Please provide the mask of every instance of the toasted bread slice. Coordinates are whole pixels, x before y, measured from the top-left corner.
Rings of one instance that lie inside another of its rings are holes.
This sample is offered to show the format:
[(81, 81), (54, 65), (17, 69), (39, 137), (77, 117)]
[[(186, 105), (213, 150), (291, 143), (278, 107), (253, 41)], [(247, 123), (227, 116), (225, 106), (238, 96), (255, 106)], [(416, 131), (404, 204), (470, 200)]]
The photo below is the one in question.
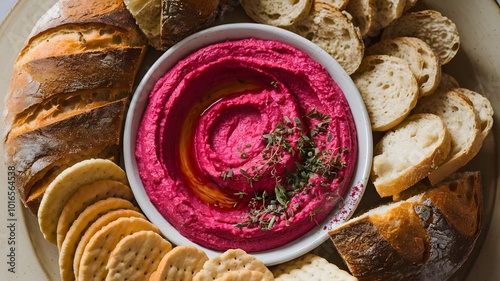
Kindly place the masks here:
[(479, 151), (482, 145), (482, 140), (481, 125), (479, 116), (471, 102), (467, 97), (454, 91), (438, 90), (433, 94), (419, 99), (418, 103), (412, 112), (415, 113), (432, 113), (441, 117), (445, 124), (451, 136), (451, 149), (447, 158), (436, 170), (429, 174), (428, 178), (432, 185), (437, 183), (456, 171), (470, 161)]
[(352, 21), (355, 26), (359, 28), (361, 36), (365, 37), (373, 24), (374, 24), (376, 16), (375, 13), (375, 0), (350, 0), (347, 5), (345, 9), (352, 17)]
[(391, 23), (400, 17), (403, 13), (406, 4), (406, 0), (375, 0), (375, 21), (368, 32), (368, 35), (373, 36), (378, 35), (380, 31), (386, 27)]
[(422, 39), (423, 41), (427, 43), (440, 59), (441, 64), (447, 64), (457, 53), (460, 46), (460, 37), (455, 23), (448, 18), (444, 16), (439, 12), (434, 10), (424, 10), (403, 15), (385, 28), (382, 34), (382, 39), (392, 38), (404, 36), (415, 37)]
[(397, 37), (383, 40), (371, 46), (365, 51), (365, 55), (370, 55), (381, 54), (395, 56), (403, 59), (407, 61), (416, 79), (419, 86), (419, 96), (425, 96), (435, 91), (439, 84), (441, 73), (441, 67), (438, 59), (428, 45), (420, 39), (412, 37)]
[(453, 91), (457, 92), (464, 95), (471, 100), (472, 103), (478, 114), (481, 125), (481, 132), (484, 139), (488, 135), (492, 128), (493, 124), (493, 119), (494, 111), (492, 106), (489, 100), (484, 96), (476, 92), (469, 89), (463, 88), (454, 88)]
[(415, 184), (419, 181), (423, 179), (436, 169), (446, 159), (451, 147), (451, 138), (445, 125), (439, 116), (432, 114), (416, 114), (408, 116), (408, 118), (383, 136), (381, 140), (375, 145), (373, 163), (372, 169), (370, 177), (377, 191), (381, 197), (392, 196), (399, 193)]
[(310, 13), (304, 20), (289, 28), (292, 31), (310, 40), (319, 46), (336, 59), (348, 74), (352, 74), (360, 65), (364, 52), (364, 44), (359, 29), (354, 26), (351, 20), (351, 16), (347, 13), (343, 13), (331, 5), (325, 2), (315, 1)]
[(261, 23), (281, 27), (288, 27), (297, 23), (307, 17), (311, 9), (313, 2), (312, 0), (303, 0), (291, 1), (277, 0), (273, 1), (263, 0), (240, 0), (240, 2), (247, 15), (255, 21)]
[(354, 82), (360, 92), (367, 109), (371, 122), (372, 130), (377, 131), (385, 131), (390, 129), (400, 123), (410, 112), (417, 102), (419, 92), (417, 82), (406, 61), (397, 57), (385, 55), (372, 55), (364, 58), (360, 67), (352, 76)]

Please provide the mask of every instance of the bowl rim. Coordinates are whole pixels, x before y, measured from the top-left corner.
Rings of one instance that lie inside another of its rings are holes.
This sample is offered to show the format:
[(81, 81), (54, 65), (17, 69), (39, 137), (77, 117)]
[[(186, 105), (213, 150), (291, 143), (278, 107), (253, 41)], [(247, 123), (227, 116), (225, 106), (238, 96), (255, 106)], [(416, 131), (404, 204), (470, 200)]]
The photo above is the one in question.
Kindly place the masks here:
[[(123, 160), (128, 180), (136, 200), (142, 210), (148, 219), (159, 228), (163, 235), (174, 245), (193, 245), (203, 250), (210, 257), (216, 256), (222, 252), (206, 248), (191, 241), (179, 234), (172, 225), (166, 221), (153, 205), (145, 191), (138, 173), (137, 164), (135, 157), (135, 143), (137, 130), (141, 122), (143, 113), (148, 103), (149, 94), (159, 79), (181, 59), (201, 48), (219, 42), (251, 38), (279, 41), (300, 49), (322, 65), (329, 73), (344, 93), (354, 118), (358, 141), (358, 154), (355, 171), (345, 196), (345, 200), (337, 205), (330, 215), (321, 223), (300, 238), (277, 248), (260, 252), (250, 253), (269, 266), (285, 262), (304, 254), (316, 248), (328, 239), (328, 233), (334, 226), (351, 217), (359, 204), (366, 188), (371, 168), (373, 142), (370, 122), (366, 108), (359, 92), (350, 77), (338, 63), (335, 59), (318, 46), (307, 39), (284, 29), (257, 23), (229, 23), (212, 27), (196, 33), (184, 39), (163, 53), (148, 70), (141, 80), (134, 93), (126, 115), (123, 136)], [(356, 193), (357, 197), (346, 196)]]

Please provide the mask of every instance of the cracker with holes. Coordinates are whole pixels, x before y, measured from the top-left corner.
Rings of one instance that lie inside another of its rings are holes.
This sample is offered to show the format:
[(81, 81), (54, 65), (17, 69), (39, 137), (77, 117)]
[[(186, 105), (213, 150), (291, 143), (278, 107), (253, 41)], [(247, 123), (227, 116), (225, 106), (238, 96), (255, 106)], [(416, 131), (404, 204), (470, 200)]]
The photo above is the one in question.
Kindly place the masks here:
[(81, 257), (77, 278), (79, 280), (104, 280), (107, 275), (106, 265), (109, 259), (111, 252), (122, 239), (127, 236), (140, 231), (147, 230), (159, 233), (159, 229), (147, 220), (141, 218), (129, 217), (124, 217), (113, 221), (102, 228), (94, 234), (85, 247)]
[(204, 265), (202, 270), (194, 277), (193, 281), (211, 281), (222, 277), (226, 272), (231, 271), (249, 270), (262, 272), (264, 276), (261, 280), (274, 280), (274, 277), (272, 273), (260, 260), (240, 249), (230, 249), (220, 255), (210, 258)]
[(176, 247), (164, 255), (157, 268), (150, 278), (150, 281), (178, 280), (191, 281), (196, 274), (201, 270), (204, 264), (208, 260), (208, 256), (201, 250), (193, 246), (186, 245), (182, 245)]
[(89, 206), (101, 200), (111, 197), (122, 198), (131, 201), (134, 197), (132, 192), (129, 186), (121, 182), (112, 180), (102, 180), (83, 186), (77, 191), (75, 193), (65, 205), (59, 218), (57, 225), (57, 244), (60, 251), (62, 243), (71, 225), (84, 210)]
[[(68, 280), (74, 280), (77, 272), (74, 267), (74, 263), (76, 256), (80, 259), (81, 253), (77, 255), (79, 244), (86, 244), (85, 242), (81, 242), (85, 235), (90, 236), (90, 233), (95, 232), (91, 227), (93, 225), (104, 224), (100, 222), (108, 223), (121, 217), (139, 217), (145, 219), (143, 215), (139, 213), (133, 204), (127, 200), (119, 198), (111, 197), (97, 202), (87, 207), (78, 217), (73, 223), (68, 231), (62, 244), (59, 254), (59, 260), (60, 274), (63, 281)], [(99, 224), (95, 222), (99, 220)]]
[(107, 275), (106, 280), (122, 281), (143, 280), (148, 280), (150, 276), (157, 268), (160, 261), (165, 254), (172, 249), (172, 245), (165, 239), (156, 232), (147, 230), (140, 231), (124, 237), (115, 247), (110, 254), (109, 259), (106, 265)]
[(113, 162), (109, 160), (101, 159), (89, 159), (80, 162), (66, 169), (53, 180), (48, 187), (41, 201), (38, 213), (38, 220), (40, 229), (46, 240), (53, 244), (57, 244), (57, 223), (64, 207), (76, 191), (81, 187), (96, 181), (105, 179), (118, 181), (128, 185), (128, 181), (124, 170)]
[(285, 263), (279, 265), (273, 268), (272, 271), (275, 277), (275, 280), (282, 281), (304, 280), (313, 281), (321, 281), (325, 280), (334, 281), (353, 281), (358, 280), (347, 272), (337, 267), (336, 265), (329, 262), (325, 259), (319, 256), (312, 254), (307, 254)]

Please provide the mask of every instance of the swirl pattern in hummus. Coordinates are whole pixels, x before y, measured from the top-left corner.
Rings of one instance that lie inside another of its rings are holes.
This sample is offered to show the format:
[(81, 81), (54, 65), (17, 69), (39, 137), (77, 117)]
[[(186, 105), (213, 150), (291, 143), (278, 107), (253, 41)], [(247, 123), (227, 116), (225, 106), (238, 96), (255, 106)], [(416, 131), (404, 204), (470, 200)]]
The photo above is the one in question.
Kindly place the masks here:
[[(252, 252), (265, 250), (281, 246), (299, 237), (319, 224), (342, 198), (354, 172), (357, 155), (357, 140), (354, 122), (345, 96), (326, 70), (302, 51), (280, 42), (253, 39), (217, 43), (201, 49), (182, 60), (160, 79), (153, 90), (138, 131), (136, 147), (136, 157), (141, 179), (149, 197), (160, 213), (184, 236), (196, 243), (215, 250), (238, 248)], [(309, 154), (322, 153), (318, 159), (326, 163), (342, 163), (334, 170), (334, 178), (312, 173), (300, 176), (301, 166), (305, 165), (304, 140)], [(306, 182), (299, 187), (289, 184), (291, 178), (306, 176)]]

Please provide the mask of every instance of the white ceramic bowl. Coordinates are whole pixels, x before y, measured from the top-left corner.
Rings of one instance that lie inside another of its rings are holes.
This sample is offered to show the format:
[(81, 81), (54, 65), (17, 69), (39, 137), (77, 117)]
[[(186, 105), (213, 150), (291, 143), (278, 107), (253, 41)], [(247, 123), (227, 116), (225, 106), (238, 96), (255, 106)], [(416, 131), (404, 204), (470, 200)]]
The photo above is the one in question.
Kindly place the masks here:
[(300, 238), (281, 247), (262, 252), (251, 253), (268, 265), (278, 264), (290, 260), (314, 249), (328, 239), (328, 231), (335, 225), (351, 217), (359, 203), (366, 187), (371, 166), (372, 152), (372, 136), (370, 124), (366, 109), (360, 95), (350, 77), (332, 57), (314, 44), (300, 36), (285, 30), (270, 26), (252, 23), (238, 23), (217, 26), (197, 33), (185, 39), (168, 50), (156, 61), (143, 78), (134, 95), (126, 119), (124, 134), (124, 162), (128, 178), (137, 202), (147, 217), (159, 228), (166, 238), (176, 245), (195, 245), (205, 251), (208, 256), (214, 256), (221, 253), (197, 245), (181, 235), (176, 229), (163, 218), (150, 201), (145, 191), (139, 176), (135, 156), (136, 134), (144, 111), (148, 103), (148, 97), (156, 82), (172, 67), (181, 59), (202, 47), (223, 41), (241, 39), (252, 37), (265, 40), (274, 40), (294, 46), (303, 51), (324, 66), (345, 94), (354, 117), (359, 142), (357, 165), (354, 176), (343, 203), (338, 205), (332, 213), (319, 225)]

